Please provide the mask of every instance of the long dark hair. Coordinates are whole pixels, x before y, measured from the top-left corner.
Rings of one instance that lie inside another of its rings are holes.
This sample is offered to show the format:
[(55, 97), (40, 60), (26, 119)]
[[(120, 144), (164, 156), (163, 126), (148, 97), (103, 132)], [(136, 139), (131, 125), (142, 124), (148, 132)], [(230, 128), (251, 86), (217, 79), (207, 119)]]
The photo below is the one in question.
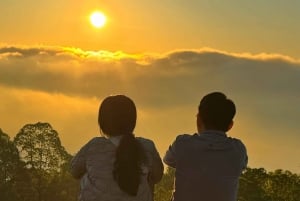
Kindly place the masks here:
[(123, 95), (116, 95), (114, 96), (110, 96), (104, 99), (99, 109), (98, 121), (101, 131), (105, 134), (109, 136), (118, 136), (122, 135), (122, 138), (118, 147), (116, 151), (116, 159), (114, 165), (113, 175), (118, 184), (120, 189), (132, 196), (136, 196), (137, 194), (140, 181), (141, 169), (141, 164), (144, 156), (142, 148), (140, 144), (136, 139), (133, 133), (136, 124), (137, 114), (135, 105), (133, 101), (129, 98)]

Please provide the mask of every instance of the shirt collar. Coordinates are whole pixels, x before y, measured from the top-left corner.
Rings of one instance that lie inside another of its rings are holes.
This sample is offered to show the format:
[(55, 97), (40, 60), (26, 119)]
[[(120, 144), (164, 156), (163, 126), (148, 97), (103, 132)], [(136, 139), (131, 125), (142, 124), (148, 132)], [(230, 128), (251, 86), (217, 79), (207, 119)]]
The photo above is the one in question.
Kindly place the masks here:
[(118, 146), (122, 137), (122, 135), (117, 135), (119, 136), (112, 136), (106, 137), (116, 146)]
[(200, 132), (202, 133), (198, 133), (199, 137), (201, 135), (215, 135), (222, 136), (226, 137), (228, 135), (224, 132), (219, 130), (206, 130), (204, 131)]

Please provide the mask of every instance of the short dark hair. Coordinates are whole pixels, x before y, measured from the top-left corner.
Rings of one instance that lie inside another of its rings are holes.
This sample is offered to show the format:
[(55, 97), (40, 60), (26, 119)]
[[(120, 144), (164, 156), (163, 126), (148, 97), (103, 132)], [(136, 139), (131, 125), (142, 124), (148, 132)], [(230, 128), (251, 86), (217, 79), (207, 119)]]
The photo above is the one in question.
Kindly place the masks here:
[(228, 129), (236, 113), (236, 109), (235, 105), (232, 100), (228, 99), (225, 94), (224, 94), (220, 92), (213, 92), (204, 96), (200, 102), (200, 104), (198, 108), (198, 111), (201, 117), (203, 123), (206, 129), (219, 130), (226, 132)]

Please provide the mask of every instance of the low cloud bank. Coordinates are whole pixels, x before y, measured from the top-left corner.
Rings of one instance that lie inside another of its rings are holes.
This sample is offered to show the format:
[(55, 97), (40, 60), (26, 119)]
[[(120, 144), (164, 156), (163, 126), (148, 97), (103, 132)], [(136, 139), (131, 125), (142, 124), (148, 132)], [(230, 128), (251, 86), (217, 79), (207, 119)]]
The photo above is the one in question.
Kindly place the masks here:
[[(141, 117), (139, 131), (146, 130), (146, 136), (156, 139), (162, 139), (158, 145), (163, 151), (178, 132), (186, 130), (192, 131), (194, 127), (194, 117), (196, 113), (197, 105), (204, 94), (213, 91), (223, 91), (236, 102), (238, 110), (236, 128), (233, 133), (249, 142), (250, 153), (256, 154), (256, 164), (268, 160), (270, 167), (277, 166), (266, 156), (261, 158), (257, 150), (264, 150), (264, 141), (269, 140), (266, 152), (269, 157), (275, 154), (279, 143), (283, 141), (289, 144), (282, 147), (280, 153), (290, 166), (295, 167), (299, 164), (293, 166), (293, 160), (299, 160), (286, 155), (292, 154), (296, 156), (300, 154), (296, 149), (300, 140), (298, 133), (299, 128), (298, 119), (300, 115), (300, 107), (296, 107), (300, 101), (300, 62), (287, 56), (266, 54), (253, 55), (244, 53), (240, 54), (224, 52), (212, 49), (186, 50), (178, 50), (163, 54), (144, 54), (134, 55), (121, 52), (96, 51), (86, 51), (74, 48), (56, 47), (0, 47), (0, 80), (1, 100), (0, 112), (4, 115), (0, 119), (0, 128), (16, 132), (16, 127), (27, 120), (43, 119), (50, 122), (54, 122), (64, 134), (64, 138), (69, 147), (79, 147), (79, 142), (75, 145), (71, 143), (72, 135), (86, 135), (71, 127), (80, 120), (83, 127), (92, 132), (97, 132), (97, 126), (93, 119), (97, 112), (98, 103), (106, 96), (112, 94), (126, 94), (133, 98), (140, 110)], [(151, 129), (146, 127), (151, 124)], [(93, 135), (89, 134), (85, 139)]]

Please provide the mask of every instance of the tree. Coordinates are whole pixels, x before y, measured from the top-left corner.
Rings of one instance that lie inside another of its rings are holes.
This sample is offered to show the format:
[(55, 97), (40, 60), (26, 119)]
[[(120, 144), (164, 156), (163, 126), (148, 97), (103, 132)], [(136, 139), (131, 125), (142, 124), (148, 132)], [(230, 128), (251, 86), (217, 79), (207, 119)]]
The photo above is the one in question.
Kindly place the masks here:
[(26, 167), (30, 169), (31, 168), (39, 170), (43, 170), (47, 172), (58, 171), (60, 170), (60, 166), (64, 163), (68, 155), (64, 148), (61, 144), (57, 131), (54, 130), (49, 123), (41, 123), (39, 122), (35, 124), (28, 124), (23, 127), (15, 137), (14, 141), (20, 153), (22, 160), (26, 163)]
[(240, 178), (239, 183), (238, 200), (241, 201), (267, 201), (271, 200), (265, 190), (265, 183), (268, 179), (268, 175), (267, 171), (263, 168), (258, 168), (250, 169), (252, 168), (247, 168), (243, 173)]
[(71, 160), (74, 157), (70, 155), (69, 156), (68, 162), (67, 160), (66, 163), (62, 165), (61, 170), (60, 172), (53, 177), (52, 178), (48, 186), (47, 191), (46, 201), (54, 201), (52, 200), (59, 201), (76, 201), (78, 200), (79, 190), (79, 180), (74, 179), (69, 170), (70, 170), (70, 166)]
[(266, 183), (266, 190), (269, 195), (272, 199), (272, 200), (281, 201), (298, 201), (300, 197), (300, 177), (296, 174), (294, 174), (289, 171), (284, 171), (280, 169), (278, 169), (273, 172), (269, 172), (269, 177)]
[(15, 189), (17, 172), (20, 166), (20, 162), (18, 150), (7, 134), (5, 134), (0, 128), (0, 192), (1, 198), (8, 201), (11, 200), (15, 200), (17, 199)]
[(169, 201), (171, 198), (174, 186), (175, 169), (170, 167), (167, 167), (166, 171), (163, 176), (160, 182), (156, 185), (155, 184), (154, 200), (159, 201)]
[(39, 201), (44, 200), (47, 193), (47, 189), (53, 177), (55, 177), (61, 171), (61, 167), (65, 164), (69, 157), (69, 155), (61, 144), (57, 131), (54, 130), (49, 123), (43, 123), (39, 122), (35, 124), (28, 124), (23, 127), (19, 132), (14, 139), (14, 143), (19, 151), (22, 161), (24, 161), (27, 172), (30, 178), (31, 183), (36, 191), (37, 192), (32, 194), (35, 195), (32, 199), (32, 201), (37, 200)]

